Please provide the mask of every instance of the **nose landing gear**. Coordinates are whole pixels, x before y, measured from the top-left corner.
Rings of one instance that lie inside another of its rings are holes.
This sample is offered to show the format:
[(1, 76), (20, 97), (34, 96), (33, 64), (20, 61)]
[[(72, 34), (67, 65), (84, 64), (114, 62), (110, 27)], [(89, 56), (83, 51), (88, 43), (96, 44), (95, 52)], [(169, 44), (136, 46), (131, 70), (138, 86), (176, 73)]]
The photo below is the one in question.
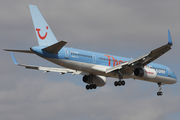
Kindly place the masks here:
[(157, 83), (159, 87), (159, 92), (157, 92), (158, 97), (159, 96), (162, 96), (163, 94), (162, 90), (161, 92), (162, 88), (162, 84), (161, 83)]

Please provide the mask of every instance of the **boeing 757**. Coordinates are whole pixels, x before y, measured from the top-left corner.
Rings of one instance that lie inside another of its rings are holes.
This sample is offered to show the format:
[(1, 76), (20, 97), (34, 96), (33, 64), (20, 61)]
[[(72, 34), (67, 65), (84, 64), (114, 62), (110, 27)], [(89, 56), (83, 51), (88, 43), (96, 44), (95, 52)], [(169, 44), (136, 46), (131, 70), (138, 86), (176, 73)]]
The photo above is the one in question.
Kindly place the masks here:
[[(114, 86), (124, 86), (126, 82), (122, 79), (126, 79), (130, 78), (133, 79), (137, 79), (149, 82), (157, 83), (159, 90), (157, 93), (158, 97), (162, 95), (162, 85), (167, 84), (174, 84), (178, 81), (173, 71), (168, 67), (164, 65), (160, 64), (152, 63), (152, 62), (171, 49), (172, 43), (171, 35), (168, 29), (168, 43), (158, 48), (153, 50), (146, 54), (136, 58), (137, 59), (131, 59), (112, 55), (94, 52), (77, 49), (73, 48), (65, 47), (66, 41), (58, 41), (51, 30), (49, 26), (43, 17), (36, 5), (29, 5), (30, 10), (35, 31), (39, 45), (40, 46), (35, 46), (30, 48), (30, 50), (19, 50), (3, 49), (6, 51), (11, 51), (12, 58), (15, 64), (24, 67), (28, 69), (32, 69), (41, 70), (45, 72), (58, 72), (59, 74), (72, 73), (72, 75), (79, 75), (79, 74), (83, 75), (82, 81), (88, 84), (84, 87), (88, 90), (95, 89), (98, 87), (105, 86), (107, 77), (117, 78), (118, 80), (114, 82)], [(26, 65), (17, 63), (17, 62), (12, 52), (18, 52), (35, 54), (45, 59), (62, 67), (57, 68), (51, 67), (45, 67), (33, 65)]]

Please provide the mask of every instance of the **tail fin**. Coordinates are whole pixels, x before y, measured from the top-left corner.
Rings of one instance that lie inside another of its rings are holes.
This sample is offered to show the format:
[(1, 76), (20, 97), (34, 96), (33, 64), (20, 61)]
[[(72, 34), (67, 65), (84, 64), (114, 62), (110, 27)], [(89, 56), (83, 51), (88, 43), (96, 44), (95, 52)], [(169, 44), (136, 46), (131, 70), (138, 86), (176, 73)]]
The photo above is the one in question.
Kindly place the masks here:
[(51, 30), (49, 26), (40, 12), (37, 6), (33, 5), (29, 5), (29, 7), (31, 14), (34, 26), (34, 27), (36, 34), (39, 45), (40, 46), (49, 46), (58, 42), (56, 38)]

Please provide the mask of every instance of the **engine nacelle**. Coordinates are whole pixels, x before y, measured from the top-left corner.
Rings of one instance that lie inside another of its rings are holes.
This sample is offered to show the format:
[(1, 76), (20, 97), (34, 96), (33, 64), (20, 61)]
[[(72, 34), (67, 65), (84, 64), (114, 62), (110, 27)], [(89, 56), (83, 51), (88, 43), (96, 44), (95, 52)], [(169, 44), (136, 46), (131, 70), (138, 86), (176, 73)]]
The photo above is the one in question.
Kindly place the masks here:
[[(107, 81), (106, 82), (106, 77), (102, 76), (92, 75), (91, 77), (93, 84), (95, 84), (99, 87), (101, 87), (105, 85)], [(86, 84), (90, 84), (90, 76), (85, 75), (83, 78), (83, 82), (88, 83)]]
[(154, 80), (156, 78), (157, 74), (155, 70), (148, 67), (143, 67), (145, 68), (136, 68), (134, 72), (134, 75), (141, 78), (149, 80)]

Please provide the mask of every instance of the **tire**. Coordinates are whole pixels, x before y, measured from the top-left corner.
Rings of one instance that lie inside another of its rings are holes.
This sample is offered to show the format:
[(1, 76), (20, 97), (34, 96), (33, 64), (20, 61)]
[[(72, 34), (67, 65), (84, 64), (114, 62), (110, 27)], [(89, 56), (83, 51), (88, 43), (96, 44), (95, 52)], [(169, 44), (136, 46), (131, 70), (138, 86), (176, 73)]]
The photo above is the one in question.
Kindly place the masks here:
[(86, 85), (86, 89), (89, 90), (90, 88), (90, 86), (88, 85)]
[(116, 80), (114, 83), (115, 86), (118, 86), (118, 82)]
[(161, 92), (157, 92), (158, 97), (159, 96), (162, 96), (164, 94)]
[(96, 89), (97, 87), (97, 85), (95, 84), (93, 84), (93, 88)]
[(125, 81), (121, 81), (121, 85), (124, 86), (125, 85)]

